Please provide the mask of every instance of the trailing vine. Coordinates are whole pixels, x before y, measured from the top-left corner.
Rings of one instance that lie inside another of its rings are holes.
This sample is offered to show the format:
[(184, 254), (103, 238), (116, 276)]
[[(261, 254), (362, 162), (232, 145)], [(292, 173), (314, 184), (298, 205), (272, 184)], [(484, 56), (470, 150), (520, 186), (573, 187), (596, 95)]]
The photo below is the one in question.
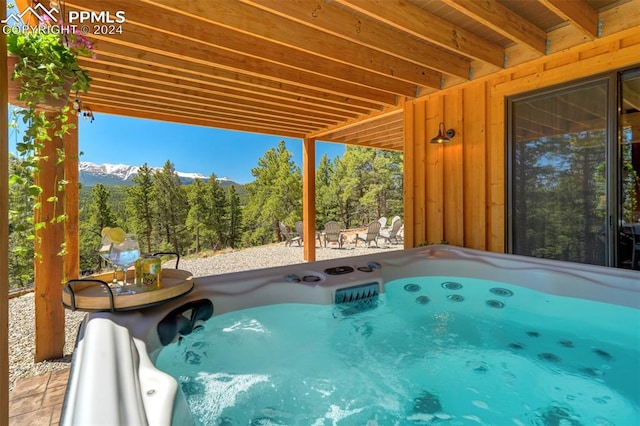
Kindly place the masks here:
[[(81, 68), (78, 62), (78, 56), (93, 56), (91, 43), (81, 34), (68, 31), (63, 25), (46, 22), (29, 32), (23, 32), (21, 28), (13, 28), (7, 35), (7, 49), (11, 59), (15, 59), (15, 65), (10, 79), (19, 85), (19, 92), (16, 98), (8, 100), (18, 106), (14, 109), (10, 127), (22, 134), (22, 140), (16, 143), (16, 149), (20, 163), (19, 169), (29, 171), (31, 178), (26, 183), (23, 176), (9, 175), (10, 184), (26, 186), (28, 196), (32, 199), (34, 212), (41, 208), (43, 202), (58, 204), (59, 199), (58, 194), (63, 191), (67, 182), (63, 176), (56, 176), (55, 192), (45, 200), (42, 199), (42, 188), (34, 178), (39, 173), (39, 165), (45, 160), (57, 166), (65, 161), (64, 145), (56, 148), (55, 158), (43, 155), (44, 148), (56, 138), (61, 138), (77, 126), (69, 121), (69, 113), (81, 113), (74, 107), (79, 103), (78, 94), (89, 89), (91, 80), (87, 72)], [(64, 212), (49, 220), (50, 223), (60, 223), (66, 220)], [(38, 230), (47, 226), (45, 222), (34, 223), (34, 238)], [(71, 93), (77, 93), (73, 110), (70, 106)], [(58, 254), (63, 255), (66, 251), (64, 244)], [(46, 106), (57, 101), (57, 106)], [(35, 253), (35, 257), (40, 257), (40, 253)]]

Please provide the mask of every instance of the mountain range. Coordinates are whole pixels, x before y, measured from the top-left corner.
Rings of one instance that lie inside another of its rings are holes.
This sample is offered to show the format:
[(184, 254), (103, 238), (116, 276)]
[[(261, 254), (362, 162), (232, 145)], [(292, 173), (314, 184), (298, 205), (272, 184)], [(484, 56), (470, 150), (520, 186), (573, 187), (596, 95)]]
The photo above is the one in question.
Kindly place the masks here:
[[(139, 167), (130, 165), (120, 164), (97, 164), (89, 162), (79, 162), (79, 180), (82, 185), (91, 187), (101, 182), (104, 186), (117, 185), (133, 185), (133, 177), (138, 173)], [(193, 183), (196, 178), (204, 181), (208, 181), (209, 177), (198, 173), (192, 173), (175, 171), (182, 183), (187, 184)], [(217, 179), (222, 186), (234, 185), (238, 186), (239, 184), (226, 177), (218, 177)], [(154, 171), (162, 170), (162, 168), (149, 167)]]

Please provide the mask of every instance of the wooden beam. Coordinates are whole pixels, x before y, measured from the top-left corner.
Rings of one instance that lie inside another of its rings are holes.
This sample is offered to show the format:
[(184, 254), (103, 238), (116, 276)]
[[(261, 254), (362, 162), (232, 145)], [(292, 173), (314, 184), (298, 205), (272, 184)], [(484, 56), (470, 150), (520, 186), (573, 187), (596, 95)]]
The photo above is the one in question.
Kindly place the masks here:
[[(382, 106), (378, 103), (362, 101), (358, 99), (335, 95), (324, 91), (310, 89), (305, 87), (231, 72), (227, 70), (202, 66), (195, 64), (188, 70), (175, 67), (175, 62), (171, 62), (172, 66), (162, 67), (162, 63), (140, 62), (135, 57), (127, 58), (109, 53), (101, 50), (97, 59), (80, 58), (80, 65), (91, 73), (106, 73), (113, 77), (120, 76), (124, 78), (133, 77), (143, 81), (174, 86), (177, 90), (183, 87), (191, 87), (197, 90), (228, 90), (268, 97), (281, 100), (285, 102), (296, 102), (340, 111), (360, 113), (367, 113), (372, 109), (378, 109)], [(170, 62), (163, 56), (158, 55), (159, 59), (165, 62)]]
[[(364, 52), (371, 49), (432, 69), (439, 72), (458, 76), (467, 79), (469, 75), (469, 61), (459, 54), (454, 54), (408, 36), (373, 20), (364, 20), (352, 13), (348, 9), (320, 1), (294, 0), (285, 1), (275, 0), (241, 0), (246, 3), (310, 27), (344, 39), (364, 47)], [(366, 5), (374, 2), (365, 0)], [(355, 46), (351, 49), (361, 49), (361, 47)], [(397, 5), (391, 5), (395, 11)]]
[(347, 144), (376, 144), (374, 145), (384, 144), (390, 141), (402, 140), (403, 128), (400, 122), (400, 127), (396, 127), (387, 129), (386, 130), (382, 129), (381, 130), (368, 132), (364, 131), (361, 133), (347, 136), (340, 138), (335, 138), (331, 140), (333, 142)]
[[(194, 119), (199, 119), (206, 120), (212, 123), (234, 123), (238, 125), (246, 124), (247, 118), (253, 116), (247, 115), (243, 118), (218, 112), (213, 112), (207, 113), (200, 111), (176, 111), (172, 108), (142, 101), (133, 106), (136, 110), (168, 114), (176, 119), (170, 121), (178, 121), (178, 117), (191, 117)], [(268, 129), (277, 130), (289, 133), (294, 133), (303, 130), (300, 126), (288, 123), (283, 123), (275, 118), (271, 119), (259, 116), (254, 116), (250, 121), (253, 126), (260, 126), (266, 132)], [(100, 95), (94, 98), (93, 95), (85, 95), (84, 100), (91, 105), (94, 111), (100, 111), (100, 105), (108, 105), (116, 107), (131, 108), (131, 106), (125, 102), (120, 101), (120, 98), (111, 96)]]
[(415, 101), (405, 102), (405, 107), (403, 112), (404, 120), (404, 136), (403, 149), (404, 155), (403, 178), (403, 196), (404, 226), (403, 245), (405, 249), (416, 247), (414, 232), (415, 226), (415, 181), (416, 167), (414, 162), (415, 148), (414, 142), (415, 136)]
[(240, 119), (245, 118), (261, 117), (266, 120), (270, 119), (276, 122), (283, 122), (283, 115), (291, 114), (286, 121), (301, 127), (302, 131), (334, 124), (343, 120), (340, 116), (328, 116), (327, 114), (306, 112), (297, 112), (291, 108), (279, 108), (262, 105), (256, 101), (242, 105), (222, 99), (202, 99), (194, 102), (190, 94), (186, 94), (178, 100), (172, 99), (168, 93), (154, 90), (140, 89), (133, 103), (128, 98), (131, 88), (121, 87), (110, 85), (105, 80), (97, 80), (92, 84), (91, 97), (102, 97), (134, 106), (147, 105), (153, 106), (170, 111), (179, 107), (184, 112), (203, 115), (215, 114), (224, 115)]
[(167, 74), (159, 75), (133, 69), (125, 69), (121, 67), (102, 64), (97, 67), (94, 63), (89, 71), (92, 78), (92, 88), (96, 81), (108, 82), (110, 86), (120, 86), (130, 88), (143, 88), (156, 89), (164, 92), (173, 99), (178, 91), (195, 100), (206, 101), (210, 99), (225, 99), (237, 104), (248, 103), (260, 103), (261, 105), (282, 106), (294, 108), (302, 112), (329, 114), (342, 118), (354, 118), (361, 113), (368, 113), (368, 109), (324, 102), (314, 99), (286, 94), (253, 89), (249, 87), (233, 87), (233, 84), (225, 86), (223, 82), (215, 84), (207, 84), (201, 81), (183, 80)]
[(306, 261), (316, 261), (316, 255), (315, 245), (316, 237), (315, 197), (315, 139), (303, 138), (303, 223), (304, 229), (303, 234), (305, 235), (303, 256)]
[(79, 148), (79, 141), (78, 116), (71, 111), (69, 115), (69, 124), (74, 124), (76, 128), (67, 132), (63, 138), (65, 155), (64, 166), (64, 176), (67, 183), (64, 188), (64, 209), (66, 217), (64, 225), (64, 237), (67, 252), (64, 259), (64, 280), (78, 279), (80, 274), (79, 233)]
[(383, 127), (368, 131), (367, 130), (340, 138), (335, 138), (331, 140), (335, 142), (347, 144), (365, 144), (369, 143), (374, 144), (380, 144), (390, 140), (402, 139), (403, 129), (403, 123), (401, 122), (391, 127)]
[[(201, 48), (189, 51), (193, 48), (191, 44), (177, 38), (168, 38), (169, 42), (146, 37), (147, 30), (136, 28), (132, 25), (124, 30), (123, 36), (116, 38), (103, 36), (97, 37), (95, 51), (99, 57), (104, 53), (121, 58), (120, 63), (127, 63), (132, 60), (150, 65), (159, 65), (174, 69), (189, 71), (196, 70), (206, 76), (217, 76), (220, 69), (237, 76), (237, 80), (272, 80), (276, 84), (284, 84), (289, 85), (293, 82), (300, 87), (316, 91), (324, 91), (334, 95), (387, 105), (395, 104), (395, 95), (380, 89), (367, 87), (317, 74), (288, 67), (283, 67), (271, 62), (251, 60), (244, 55), (218, 49)], [(193, 53), (187, 57), (178, 53), (184, 51)], [(410, 84), (402, 90), (413, 90)]]
[(177, 100), (175, 96), (175, 89), (153, 84), (147, 84), (141, 87), (137, 85), (135, 79), (128, 81), (115, 81), (101, 74), (95, 76), (91, 74), (93, 79), (91, 89), (94, 94), (101, 92), (109, 95), (120, 96), (124, 100), (128, 100), (130, 92), (137, 89), (138, 95), (130, 101), (137, 102), (143, 100), (170, 107), (174, 105), (204, 111), (202, 112), (217, 111), (231, 113), (235, 112), (241, 116), (246, 112), (260, 114), (267, 116), (280, 118), (290, 116), (293, 122), (297, 119), (311, 127), (318, 124), (327, 125), (342, 121), (355, 116), (337, 113), (333, 111), (326, 111), (322, 109), (302, 108), (284, 104), (278, 104), (271, 101), (256, 99), (239, 99), (226, 95), (214, 96), (186, 88), (185, 87)]
[(385, 130), (367, 132), (338, 139), (333, 139), (332, 142), (347, 144), (356, 144), (367, 145), (369, 144), (379, 146), (392, 146), (403, 139), (403, 130), (402, 123), (400, 123), (400, 127), (392, 128)]
[(547, 35), (544, 30), (536, 26), (529, 21), (513, 12), (495, 0), (441, 0), (445, 3), (462, 13), (515, 42), (525, 45), (531, 48), (539, 54), (544, 55), (546, 51), (546, 41)]
[(372, 147), (374, 148), (378, 147), (381, 149), (393, 151), (403, 152), (403, 135), (398, 135), (397, 139), (390, 140), (376, 147), (375, 143)]
[[(8, 93), (7, 82), (9, 77), (7, 68), (6, 35), (0, 30), (0, 105), (4, 106), (0, 110), (0, 172), (2, 176), (0, 180), (0, 212), (4, 212), (0, 218), (0, 343), (0, 424), (9, 424), (9, 345), (8, 336), (9, 308), (8, 304), (9, 278), (9, 248), (8, 213), (9, 208), (8, 201), (9, 195), (8, 178), (8, 152), (9, 140), (8, 111), (6, 106), (8, 102)], [(6, 0), (0, 0), (0, 19), (4, 20), (6, 16)]]
[(367, 132), (382, 127), (397, 126), (402, 127), (403, 117), (402, 110), (398, 110), (396, 113), (382, 116), (375, 120), (370, 120), (351, 126), (344, 127), (337, 129), (333, 132), (327, 134), (326, 137), (333, 140), (346, 137), (363, 132)]
[(545, 6), (563, 19), (583, 32), (589, 39), (595, 39), (598, 35), (598, 13), (584, 0), (538, 0)]
[[(432, 86), (434, 83), (438, 88), (441, 73), (421, 63), (410, 62), (404, 58), (354, 43), (341, 37), (328, 33), (279, 15), (236, 1), (198, 2), (185, 2), (181, 0), (140, 0), (140, 8), (148, 14), (151, 9), (161, 9), (172, 14), (171, 25), (184, 19), (199, 22), (203, 19), (207, 21), (201, 29), (191, 24), (183, 28), (192, 28), (204, 38), (209, 38), (208, 30), (214, 36), (218, 36), (218, 28), (228, 36), (223, 39), (225, 47), (251, 54), (252, 50), (246, 51), (245, 38), (249, 44), (261, 45), (261, 58), (269, 51), (277, 51), (283, 48), (284, 55), (279, 55), (283, 63), (290, 64), (293, 59), (290, 55), (297, 56), (306, 61), (305, 54), (315, 58), (315, 62), (309, 62), (308, 66), (315, 68), (325, 60), (333, 61), (385, 76), (394, 78), (420, 85)], [(435, 52), (440, 55), (432, 54), (428, 57), (450, 63), (452, 71), (454, 65), (460, 65), (459, 72), (465, 74), (465, 61), (446, 52)], [(127, 2), (127, 15), (133, 9)], [(286, 1), (286, 7), (296, 6)]]
[[(35, 362), (63, 357), (65, 338), (65, 310), (61, 302), (64, 276), (64, 258), (58, 254), (61, 250), (64, 239), (64, 223), (57, 220), (64, 212), (64, 194), (58, 191), (58, 181), (64, 177), (64, 165), (57, 162), (58, 155), (57, 151), (63, 148), (63, 139), (52, 134), (55, 129), (49, 129), (51, 140), (47, 141), (39, 155), (40, 159), (35, 178), (35, 183), (43, 189), (39, 197), (40, 207), (34, 210), (34, 224), (42, 223), (46, 226), (36, 231), (34, 249), (37, 254), (34, 264), (35, 330)], [(49, 119), (53, 120), (56, 113), (47, 113)], [(50, 197), (58, 197), (56, 202), (47, 201)]]
[[(451, 52), (491, 64), (498, 67), (503, 67), (504, 61), (504, 49), (497, 45), (441, 18), (426, 11), (418, 6), (403, 0), (386, 0), (382, 1), (360, 0), (337, 0), (337, 2), (384, 23), (398, 30), (409, 34), (425, 42), (434, 44)], [(467, 75), (462, 75), (447, 71), (444, 66), (441, 71), (450, 74), (460, 76), (468, 80), (469, 76), (467, 63)]]
[[(16, 0), (12, 2), (16, 5), (15, 6), (18, 11), (23, 12), (29, 7), (35, 6), (33, 0)], [(40, 23), (38, 17), (31, 13), (24, 15), (22, 19), (25, 25), (32, 26), (36, 26)]]
[(322, 139), (335, 132), (350, 128), (356, 126), (360, 126), (370, 122), (377, 121), (390, 115), (402, 114), (403, 108), (403, 102), (401, 104), (395, 107), (388, 108), (381, 111), (376, 111), (371, 113), (365, 117), (361, 116), (354, 120), (348, 120), (344, 123), (324, 129), (320, 131), (308, 135), (306, 136), (317, 140)]
[[(417, 83), (408, 81), (400, 77), (362, 69), (357, 66), (321, 58), (311, 54), (245, 34), (235, 33), (230, 29), (201, 20), (191, 19), (184, 15), (170, 14), (171, 19), (151, 12), (152, 8), (142, 5), (125, 1), (112, 0), (101, 2), (100, 7), (109, 10), (127, 10), (127, 19), (123, 26), (123, 32), (117, 37), (106, 35), (95, 36), (100, 42), (129, 43), (133, 46), (141, 47), (145, 50), (163, 54), (170, 52), (176, 59), (231, 66), (238, 72), (256, 67), (266, 72), (271, 68), (270, 76), (277, 77), (287, 69), (308, 74), (307, 81), (328, 78), (365, 87), (373, 88), (390, 93), (410, 96), (415, 95)], [(412, 73), (424, 85), (440, 84), (440, 78), (414, 69)], [(405, 77), (408, 70), (392, 69)], [(83, 9), (81, 5), (76, 5), (68, 2), (67, 6)], [(212, 4), (226, 4), (232, 2), (213, 2)], [(176, 33), (176, 28), (180, 28), (180, 32)]]

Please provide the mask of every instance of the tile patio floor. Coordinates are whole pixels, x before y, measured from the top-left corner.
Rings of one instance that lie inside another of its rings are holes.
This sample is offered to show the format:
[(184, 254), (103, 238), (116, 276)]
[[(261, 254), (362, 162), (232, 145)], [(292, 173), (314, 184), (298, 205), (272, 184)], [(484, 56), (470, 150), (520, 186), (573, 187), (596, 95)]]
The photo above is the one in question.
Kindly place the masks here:
[(59, 424), (60, 416), (70, 369), (64, 369), (18, 380), (9, 396), (9, 426), (51, 426)]

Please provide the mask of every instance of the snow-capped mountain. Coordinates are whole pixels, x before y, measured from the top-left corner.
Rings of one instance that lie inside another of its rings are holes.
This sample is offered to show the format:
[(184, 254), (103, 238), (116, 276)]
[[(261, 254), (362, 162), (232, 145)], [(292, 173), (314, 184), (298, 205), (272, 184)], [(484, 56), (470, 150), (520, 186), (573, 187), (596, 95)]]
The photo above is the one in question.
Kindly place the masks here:
[[(139, 167), (130, 165), (120, 164), (97, 164), (89, 162), (79, 162), (79, 177), (80, 183), (86, 186), (93, 186), (99, 183), (106, 185), (133, 185), (132, 177), (138, 173)], [(176, 171), (181, 181), (186, 184), (192, 183), (197, 178), (206, 181), (210, 178), (199, 173), (191, 173)], [(223, 186), (237, 184), (228, 178), (224, 177), (218, 177), (217, 179)], [(155, 168), (151, 167), (152, 171), (161, 170), (161, 168)]]

